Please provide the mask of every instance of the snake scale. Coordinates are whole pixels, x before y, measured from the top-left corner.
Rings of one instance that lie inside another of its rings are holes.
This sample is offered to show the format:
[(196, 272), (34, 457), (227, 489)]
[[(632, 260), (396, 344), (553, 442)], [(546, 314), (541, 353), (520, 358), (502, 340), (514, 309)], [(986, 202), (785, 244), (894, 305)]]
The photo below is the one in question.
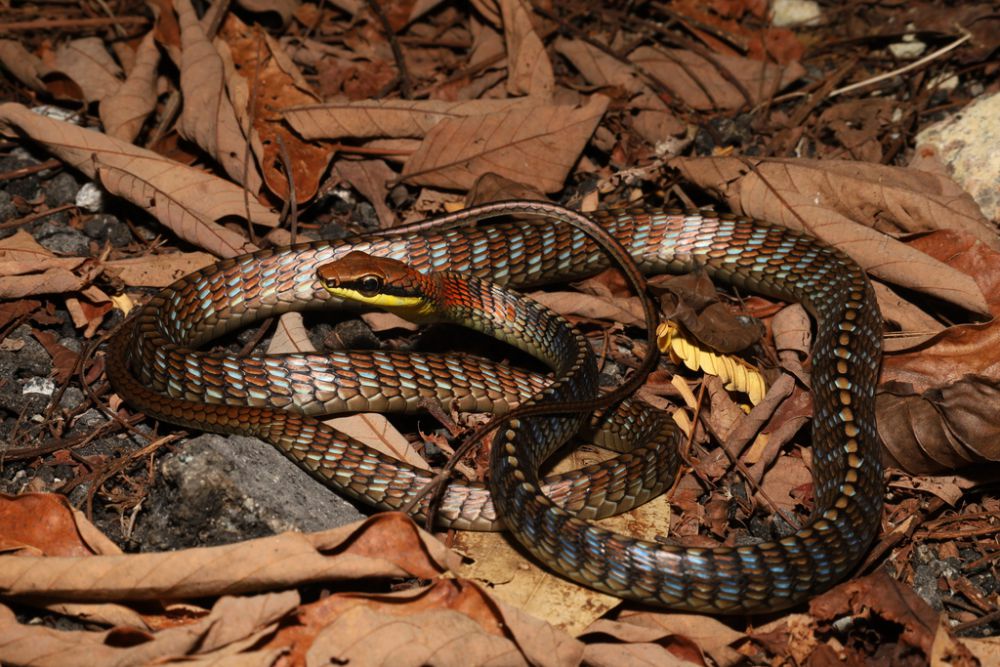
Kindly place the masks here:
[[(883, 489), (874, 413), (874, 394), (881, 355), (881, 319), (866, 274), (849, 258), (807, 236), (742, 218), (705, 213), (631, 209), (589, 214), (625, 246), (644, 273), (683, 272), (702, 265), (719, 281), (781, 299), (801, 302), (818, 321), (812, 357), (814, 512), (806, 526), (779, 540), (744, 546), (707, 548), (666, 545), (613, 534), (588, 521), (644, 502), (669, 486), (678, 462), (672, 430), (660, 416), (637, 401), (625, 401), (597, 434), (597, 442), (627, 451), (611, 461), (540, 482), (549, 499), (538, 490), (537, 469), (548, 452), (541, 446), (564, 418), (536, 416), (511, 420), (494, 441), (491, 481), (498, 500), (477, 484), (451, 484), (440, 511), (446, 525), (479, 529), (507, 525), (534, 555), (564, 575), (597, 589), (643, 602), (708, 613), (755, 613), (785, 608), (831, 586), (854, 568), (879, 529)], [(423, 272), (450, 270), (518, 288), (590, 275), (606, 267), (607, 259), (581, 230), (538, 219), (469, 224), (514, 213), (561, 219), (564, 208), (536, 202), (501, 202), (398, 229), (389, 234), (266, 250), (224, 261), (181, 279), (152, 299), (108, 345), (107, 366), (112, 385), (130, 404), (159, 419), (204, 430), (254, 435), (274, 444), (302, 467), (344, 493), (384, 509), (399, 509), (430, 477), (336, 433), (312, 415), (339, 410), (415, 410), (422, 396), (455, 401), (456, 408), (504, 412), (510, 404), (539, 393), (546, 379), (473, 358), (376, 352), (245, 358), (193, 349), (255, 320), (289, 311), (329, 307), (337, 301), (317, 280), (317, 269), (353, 251), (399, 260)], [(565, 391), (557, 379), (552, 392)]]

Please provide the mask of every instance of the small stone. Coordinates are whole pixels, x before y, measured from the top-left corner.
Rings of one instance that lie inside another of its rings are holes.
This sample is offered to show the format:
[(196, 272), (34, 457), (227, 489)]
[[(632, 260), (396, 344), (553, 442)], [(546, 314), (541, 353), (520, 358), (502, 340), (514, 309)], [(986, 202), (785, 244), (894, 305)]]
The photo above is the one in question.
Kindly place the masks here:
[(44, 183), (45, 197), (45, 202), (48, 207), (53, 208), (69, 204), (74, 204), (78, 193), (80, 189), (80, 185), (72, 174), (62, 171)]
[(84, 233), (91, 238), (100, 242), (109, 242), (116, 247), (126, 246), (134, 240), (131, 231), (127, 225), (111, 214), (100, 214), (92, 217), (85, 222), (83, 226)]

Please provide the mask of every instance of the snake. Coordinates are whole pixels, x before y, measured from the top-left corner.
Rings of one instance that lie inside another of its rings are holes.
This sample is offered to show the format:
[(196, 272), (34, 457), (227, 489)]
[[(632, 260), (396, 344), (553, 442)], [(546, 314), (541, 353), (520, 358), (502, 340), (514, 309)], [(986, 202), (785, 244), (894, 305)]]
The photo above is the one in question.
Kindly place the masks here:
[[(443, 524), (478, 529), (506, 526), (533, 556), (564, 576), (601, 591), (639, 602), (704, 613), (743, 614), (782, 610), (829, 588), (856, 568), (879, 530), (884, 490), (875, 421), (874, 396), (881, 357), (881, 317), (866, 273), (847, 255), (807, 235), (743, 217), (699, 211), (633, 208), (587, 214), (623, 245), (644, 273), (682, 272), (701, 267), (722, 283), (803, 305), (817, 320), (812, 354), (814, 510), (804, 526), (779, 539), (737, 546), (691, 547), (632, 538), (603, 529), (592, 520), (643, 502), (668, 487), (679, 463), (674, 432), (642, 401), (624, 401), (603, 425), (592, 425), (600, 439), (624, 451), (615, 460), (539, 480), (538, 470), (554, 444), (585, 419), (564, 414), (516, 416), (499, 429), (491, 453), (490, 489), (471, 483), (451, 483), (440, 508)], [(519, 316), (507, 341), (538, 354), (538, 322), (551, 338), (540, 355), (555, 371), (553, 380), (474, 358), (380, 352), (246, 357), (195, 349), (256, 319), (297, 310), (330, 308), (341, 300), (322, 284), (318, 271), (356, 251), (400, 261), (422, 274), (460, 275), (489, 284), (491, 289), (520, 288), (589, 276), (609, 266), (607, 258), (583, 230), (556, 222), (566, 218), (565, 209), (548, 203), (517, 201), (480, 206), (384, 234), (269, 249), (230, 259), (184, 277), (151, 299), (111, 341), (106, 354), (108, 378), (127, 402), (156, 419), (209, 431), (255, 435), (275, 445), (307, 471), (347, 495), (385, 509), (400, 509), (430, 476), (335, 432), (313, 416), (332, 409), (411, 411), (424, 396), (452, 397), (456, 405), (501, 412), (520, 400), (564, 401), (593, 396), (592, 362), (579, 359), (579, 341), (571, 328), (561, 334), (532, 306)], [(537, 219), (484, 220), (513, 214), (541, 216)]]

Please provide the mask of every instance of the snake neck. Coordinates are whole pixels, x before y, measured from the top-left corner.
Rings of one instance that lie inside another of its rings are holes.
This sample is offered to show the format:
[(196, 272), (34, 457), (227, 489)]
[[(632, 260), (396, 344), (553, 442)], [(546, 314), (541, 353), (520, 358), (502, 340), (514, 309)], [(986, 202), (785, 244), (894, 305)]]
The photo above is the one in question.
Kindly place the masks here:
[(559, 377), (570, 372), (590, 355), (589, 345), (578, 330), (555, 312), (531, 299), (490, 282), (455, 272), (438, 273), (437, 303), (436, 308), (444, 321), (464, 326), (507, 343), (546, 364)]

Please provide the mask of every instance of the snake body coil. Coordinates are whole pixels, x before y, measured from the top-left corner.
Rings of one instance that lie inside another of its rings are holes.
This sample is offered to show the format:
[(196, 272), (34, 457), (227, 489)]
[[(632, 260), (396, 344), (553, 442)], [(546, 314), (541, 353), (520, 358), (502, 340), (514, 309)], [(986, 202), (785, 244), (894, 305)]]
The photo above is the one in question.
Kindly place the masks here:
[[(545, 416), (514, 419), (493, 444), (492, 482), (501, 519), (538, 558), (571, 578), (616, 595), (676, 608), (719, 613), (761, 612), (786, 607), (833, 584), (855, 566), (877, 532), (882, 503), (882, 475), (874, 423), (874, 392), (880, 359), (881, 321), (870, 285), (862, 271), (845, 255), (804, 236), (744, 219), (710, 215), (629, 210), (593, 216), (626, 246), (644, 272), (681, 272), (701, 265), (721, 281), (775, 297), (800, 302), (818, 319), (812, 378), (814, 393), (813, 450), (816, 508), (809, 525), (778, 541), (742, 547), (698, 548), (667, 546), (617, 535), (575, 516), (596, 517), (643, 502), (666, 486), (677, 461), (662, 421), (636, 402), (624, 406), (606, 432), (607, 440), (639, 440), (642, 447), (609, 463), (550, 481), (554, 502), (541, 493), (536, 471), (550, 453), (553, 432), (572, 428), (565, 417)], [(331, 299), (314, 278), (318, 267), (355, 250), (401, 260), (422, 271), (452, 270), (518, 287), (585, 276), (606, 267), (608, 261), (579, 230), (530, 220), (450, 228), (446, 225), (516, 212), (559, 217), (560, 207), (537, 203), (509, 202), (472, 209), (428, 225), (410, 226), (388, 237), (317, 243), (237, 257), (186, 277), (156, 296), (108, 349), (108, 374), (117, 390), (133, 405), (160, 419), (207, 430), (246, 433), (268, 440), (311, 472), (346, 493), (385, 508), (400, 508), (428, 476), (341, 436), (308, 415), (335, 409), (413, 409), (417, 396), (457, 391), (463, 409), (490, 409), (535, 394), (544, 381), (477, 362), (426, 356), (408, 360), (396, 354), (245, 358), (194, 352), (189, 349), (252, 321), (274, 314), (328, 305)], [(472, 485), (453, 485), (443, 507), (452, 526), (483, 527), (497, 524), (484, 489)], [(575, 392), (592, 381), (578, 377)], [(557, 381), (553, 393), (566, 391)]]

